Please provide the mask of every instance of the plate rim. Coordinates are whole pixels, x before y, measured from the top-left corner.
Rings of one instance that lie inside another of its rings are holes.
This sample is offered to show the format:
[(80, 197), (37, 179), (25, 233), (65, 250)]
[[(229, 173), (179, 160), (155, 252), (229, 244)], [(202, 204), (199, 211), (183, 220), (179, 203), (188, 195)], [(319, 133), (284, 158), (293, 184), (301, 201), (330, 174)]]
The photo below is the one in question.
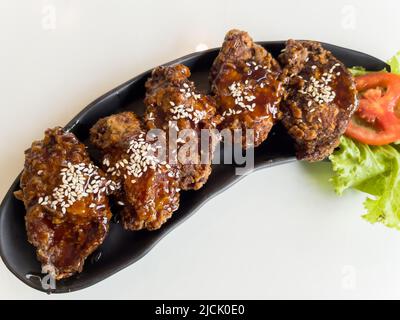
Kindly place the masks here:
[[(72, 285), (68, 288), (64, 288), (49, 292), (40, 287), (36, 287), (32, 281), (29, 281), (14, 270), (10, 265), (5, 257), (2, 242), (2, 234), (0, 234), (0, 256), (4, 264), (10, 272), (26, 285), (43, 293), (60, 294), (78, 291), (92, 286), (106, 279), (111, 277), (141, 259), (157, 245), (162, 239), (188, 219), (199, 210), (208, 202), (241, 180), (248, 175), (260, 170), (273, 166), (274, 164), (265, 163), (257, 167), (245, 175), (237, 178), (227, 184), (217, 192), (213, 192), (210, 196), (193, 209), (189, 215), (175, 223), (159, 235), (157, 239), (140, 254), (133, 259), (104, 274), (100, 279), (94, 278), (83, 285)], [(71, 131), (89, 111), (102, 101), (112, 95), (119, 95), (119, 91), (150, 75), (153, 68), (139, 74), (108, 91), (92, 101), (72, 118), (63, 128), (67, 131)], [(200, 56), (207, 55), (213, 52), (218, 52), (221, 47), (215, 47), (203, 51), (193, 52), (168, 62), (162, 64), (162, 66), (167, 66), (182, 63)], [(6, 193), (0, 205), (0, 223), (2, 222), (3, 216), (7, 202), (11, 200), (14, 196), (14, 190), (18, 187), (22, 171), (20, 172), (15, 179)], [(347, 51), (356, 55), (362, 55), (381, 62), (385, 64), (388, 71), (390, 71), (390, 66), (385, 62), (380, 59), (368, 54), (352, 49), (347, 48), (324, 42), (320, 42), (322, 46), (331, 51), (331, 48)], [(256, 41), (256, 43), (264, 47), (276, 45), (284, 45), (287, 40), (275, 40), (273, 41)], [(296, 161), (295, 157), (281, 163), (286, 163)]]

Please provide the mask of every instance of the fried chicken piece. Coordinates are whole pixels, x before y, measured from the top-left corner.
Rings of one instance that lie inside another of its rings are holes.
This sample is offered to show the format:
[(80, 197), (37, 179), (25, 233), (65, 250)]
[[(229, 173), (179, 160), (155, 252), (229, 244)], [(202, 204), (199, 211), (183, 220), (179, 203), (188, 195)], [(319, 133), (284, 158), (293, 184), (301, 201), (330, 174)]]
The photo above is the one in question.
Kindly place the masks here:
[[(212, 66), (210, 74), (211, 89), (217, 100), (218, 110), (224, 118), (220, 129), (228, 128), (232, 130), (242, 129), (242, 144), (244, 148), (260, 145), (267, 137), (274, 123), (280, 117), (279, 106), (284, 90), (281, 78), (281, 69), (277, 61), (262, 46), (255, 44), (250, 36), (245, 32), (237, 30), (231, 30), (226, 35), (221, 49)], [(252, 129), (254, 141), (250, 141), (246, 145), (246, 133), (247, 129)]]
[(146, 131), (142, 128), (142, 124), (138, 117), (132, 112), (123, 112), (99, 120), (91, 130), (91, 142), (102, 151), (104, 168), (112, 180), (120, 184), (121, 188), (116, 195), (119, 204), (123, 206), (121, 214), (123, 224), (125, 229), (134, 230), (146, 229), (153, 230), (160, 228), (162, 224), (166, 222), (179, 207), (179, 174), (176, 166), (169, 165), (166, 160), (159, 159), (157, 151), (158, 140), (147, 139)]
[(103, 242), (108, 231), (111, 214), (108, 202), (107, 191), (109, 184), (104, 175), (90, 160), (84, 145), (80, 143), (73, 134), (64, 132), (62, 128), (48, 129), (43, 140), (33, 142), (32, 147), (25, 152), (25, 165), (20, 182), (21, 190), (16, 192), (16, 197), (23, 201), (27, 212), (25, 217), (28, 241), (36, 247), (38, 260), (42, 263), (42, 269), (44, 273), (49, 273), (56, 279), (66, 278), (77, 272), (81, 272), (86, 258)]
[[(220, 116), (216, 116), (215, 100), (208, 96), (197, 92), (194, 83), (188, 80), (190, 76), (189, 67), (179, 64), (174, 66), (160, 67), (154, 69), (151, 76), (146, 83), (146, 95), (145, 102), (146, 106), (145, 121), (148, 129), (161, 129), (167, 132), (167, 140), (177, 147), (171, 151), (176, 153), (172, 155), (178, 164), (181, 180), (180, 186), (183, 190), (200, 189), (206, 182), (212, 170), (211, 163), (219, 137), (215, 129), (220, 120)], [(186, 143), (186, 147), (181, 147)]]
[(352, 76), (345, 66), (328, 51), (323, 48), (320, 43), (311, 41), (302, 41), (288, 40), (284, 51), (279, 58), (288, 77), (287, 96), (281, 106), (283, 114), (283, 123), (296, 142), (297, 158), (312, 161), (322, 160), (332, 153), (339, 143), (339, 139), (346, 129), (350, 118), (358, 106), (356, 87)]

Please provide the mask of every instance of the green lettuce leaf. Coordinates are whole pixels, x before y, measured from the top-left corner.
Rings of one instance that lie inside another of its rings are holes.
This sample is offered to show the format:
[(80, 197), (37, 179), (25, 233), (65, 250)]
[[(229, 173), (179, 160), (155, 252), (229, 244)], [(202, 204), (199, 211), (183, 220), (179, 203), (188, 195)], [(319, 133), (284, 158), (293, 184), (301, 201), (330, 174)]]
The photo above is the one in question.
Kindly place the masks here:
[(389, 60), (386, 62), (390, 65), (391, 69), (391, 73), (393, 73), (400, 74), (400, 50), (398, 53)]
[[(353, 188), (369, 194), (369, 197), (365, 200), (364, 205), (366, 211), (363, 217), (368, 221), (372, 223), (380, 222), (387, 226), (400, 230), (400, 143), (394, 143), (390, 145), (380, 146), (371, 146), (358, 142), (343, 136), (339, 147), (330, 157), (334, 174), (331, 180), (337, 193), (342, 194), (347, 188)], [(400, 74), (400, 50), (396, 55), (386, 62), (390, 65), (392, 73)], [(349, 69), (354, 76), (360, 76), (368, 73), (368, 71), (361, 67), (354, 67)]]
[(364, 67), (360, 67), (356, 66), (357, 67), (353, 67), (348, 69), (350, 72), (354, 77), (364, 75), (368, 73)]
[[(390, 59), (387, 62), (391, 69), (391, 73), (400, 74), (400, 51)], [(348, 69), (353, 76), (355, 77), (364, 75), (370, 73), (370, 71), (367, 71), (364, 67), (356, 66)], [(381, 70), (384, 71), (386, 70)]]
[(331, 180), (338, 194), (349, 188), (353, 188), (370, 194), (373, 197), (368, 197), (364, 203), (366, 212), (363, 216), (366, 220), (372, 223), (380, 222), (389, 227), (395, 228), (400, 230), (400, 153), (398, 147), (390, 145), (380, 146), (370, 146), (352, 140), (346, 137), (342, 137), (340, 147), (330, 157), (334, 174)]
[(342, 194), (345, 189), (352, 188), (360, 189), (360, 186), (364, 185), (372, 178), (379, 176), (388, 170), (387, 164), (384, 160), (382, 153), (373, 151), (370, 146), (354, 141), (351, 139), (343, 136), (339, 147), (329, 158), (331, 161), (333, 170), (335, 174), (332, 179), (335, 190), (338, 194)]

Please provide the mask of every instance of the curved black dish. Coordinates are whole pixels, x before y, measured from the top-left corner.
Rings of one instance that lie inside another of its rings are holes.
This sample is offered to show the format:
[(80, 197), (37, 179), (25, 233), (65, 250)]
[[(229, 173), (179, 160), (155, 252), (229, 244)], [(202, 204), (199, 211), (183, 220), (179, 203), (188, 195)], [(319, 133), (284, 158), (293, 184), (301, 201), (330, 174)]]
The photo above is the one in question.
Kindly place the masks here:
[[(92, 256), (87, 259), (83, 272), (70, 278), (56, 282), (56, 289), (45, 290), (42, 286), (39, 278), (35, 276), (27, 277), (27, 275), (40, 275), (40, 263), (36, 260), (34, 247), (27, 242), (24, 220), (25, 210), (22, 203), (14, 198), (13, 193), (18, 189), (19, 177), (15, 180), (0, 207), (0, 254), (4, 262), (11, 272), (28, 286), (47, 293), (64, 293), (86, 288), (104, 279), (139, 260), (159, 241), (168, 233), (199, 209), (204, 203), (236, 182), (244, 176), (235, 175), (235, 165), (214, 165), (213, 172), (207, 184), (200, 191), (190, 192), (182, 192), (180, 208), (160, 230), (151, 232), (146, 231), (134, 232), (126, 231), (117, 223), (112, 223), (108, 237), (100, 248)], [(92, 103), (67, 124), (65, 128), (76, 134), (81, 141), (88, 143), (89, 128), (100, 118), (120, 111), (131, 110), (139, 114), (143, 113), (144, 84), (151, 71), (148, 71), (132, 79), (107, 93)], [(278, 125), (273, 130), (266, 142), (255, 150), (255, 170), (289, 162), (295, 161), (293, 146), (291, 141), (282, 128)], [(190, 67), (192, 74), (191, 78), (201, 90), (208, 91), (208, 73), (212, 63), (218, 52), (218, 48), (202, 52), (194, 53), (166, 64), (182, 63)], [(362, 66), (369, 70), (381, 70), (388, 67), (384, 62), (366, 54), (328, 44), (322, 44), (349, 67), (354, 66)], [(259, 42), (276, 57), (284, 47), (284, 41)]]

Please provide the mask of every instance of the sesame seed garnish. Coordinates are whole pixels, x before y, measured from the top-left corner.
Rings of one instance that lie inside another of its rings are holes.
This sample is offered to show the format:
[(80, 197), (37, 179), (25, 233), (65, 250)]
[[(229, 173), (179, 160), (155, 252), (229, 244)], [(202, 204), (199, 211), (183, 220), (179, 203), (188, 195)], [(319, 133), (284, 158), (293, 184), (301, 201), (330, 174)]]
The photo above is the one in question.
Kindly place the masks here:
[[(196, 110), (191, 106), (187, 106), (184, 104), (179, 104), (173, 101), (168, 101), (171, 106), (170, 111), (172, 114), (172, 120), (187, 119), (192, 120), (196, 124), (203, 120), (206, 115), (205, 111)], [(193, 91), (193, 86), (189, 81), (190, 85), (185, 82), (179, 90), (179, 92), (183, 93), (185, 98), (193, 97), (196, 101), (201, 98), (201, 94), (198, 94)], [(169, 122), (169, 126), (175, 128), (178, 132), (179, 130), (175, 122), (172, 126)]]
[[(253, 95), (252, 95), (250, 91), (253, 88), (249, 83), (247, 79), (244, 83), (238, 82), (233, 82), (228, 88), (232, 97), (233, 97), (235, 101), (235, 105), (236, 105), (242, 108), (250, 111), (253, 112), (256, 105), (255, 103), (244, 103), (243, 100), (247, 102), (251, 102), (257, 98)], [(232, 109), (229, 109), (223, 113), (223, 116), (227, 116), (232, 115), (237, 113), (237, 111)]]
[(154, 121), (155, 119), (154, 114), (151, 112), (150, 112), (146, 114), (146, 121)]
[[(320, 104), (326, 103), (327, 104), (331, 102), (335, 99), (336, 95), (335, 91), (333, 91), (330, 85), (331, 80), (332, 82), (333, 72), (337, 66), (341, 65), (337, 63), (331, 67), (328, 73), (324, 73), (320, 79), (317, 79), (312, 75), (309, 81), (305, 80), (303, 81), (309, 83), (308, 86), (302, 88), (299, 92), (312, 98), (308, 103), (309, 108), (312, 104), (312, 100), (316, 102)], [(310, 67), (315, 70), (316, 66), (315, 66)], [(340, 71), (335, 75), (340, 75)]]
[(196, 110), (191, 106), (187, 106), (183, 104), (180, 104), (170, 108), (170, 112), (174, 115), (172, 117), (173, 120), (186, 119), (192, 120), (196, 125), (198, 123), (205, 118), (206, 114), (206, 112), (201, 110)]
[[(256, 87), (265, 88), (265, 83), (263, 80), (266, 74), (271, 72), (267, 65), (263, 65), (259, 64), (255, 61), (250, 60), (250, 61), (245, 62), (245, 71), (247, 71), (247, 75), (250, 76), (257, 70), (262, 70), (263, 73), (255, 78), (250, 78), (232, 82), (228, 87), (229, 95), (234, 98), (235, 108), (230, 108), (226, 110), (221, 114), (223, 118), (230, 116), (239, 114), (245, 111), (254, 112), (256, 105), (255, 101), (257, 98), (254, 94)], [(274, 118), (276, 114), (272, 108)], [(268, 111), (269, 106), (265, 105), (265, 107)]]
[(103, 166), (104, 165), (108, 167), (110, 166), (110, 162), (108, 158), (104, 158), (103, 162)]
[[(189, 98), (192, 97), (196, 100), (200, 99), (201, 97), (201, 95), (194, 92), (192, 86), (185, 82), (184, 84), (183, 82), (183, 88), (180, 88), (179, 91), (184, 94), (185, 98)], [(173, 106), (175, 105), (170, 104)]]
[(270, 113), (271, 113), (273, 118), (276, 118), (277, 112), (278, 114), (278, 110), (277, 106), (271, 106), (269, 105), (268, 109)]
[[(53, 210), (61, 209), (61, 213), (65, 214), (67, 208), (71, 207), (74, 203), (83, 199), (91, 194), (100, 198), (101, 193), (109, 194), (107, 188), (102, 187), (106, 185), (107, 181), (105, 177), (101, 177), (98, 173), (98, 169), (95, 165), (83, 163), (75, 164), (68, 162), (66, 167), (65, 167), (60, 170), (61, 184), (54, 188), (51, 196), (47, 196), (39, 198), (38, 203), (44, 206), (50, 205)], [(117, 188), (116, 184), (110, 181), (107, 185)], [(94, 209), (93, 203), (89, 207)]]
[[(128, 159), (122, 159), (115, 163), (114, 166), (110, 167), (109, 170), (113, 175), (118, 177), (122, 176), (126, 179), (130, 177), (140, 178), (148, 169), (158, 170), (161, 164), (159, 160), (154, 154), (156, 149), (153, 145), (149, 143), (144, 140), (144, 134), (142, 133), (137, 138), (130, 141), (129, 146), (126, 152)], [(114, 191), (116, 187), (110, 184), (109, 188)], [(136, 183), (136, 179), (130, 179), (131, 183)]]

